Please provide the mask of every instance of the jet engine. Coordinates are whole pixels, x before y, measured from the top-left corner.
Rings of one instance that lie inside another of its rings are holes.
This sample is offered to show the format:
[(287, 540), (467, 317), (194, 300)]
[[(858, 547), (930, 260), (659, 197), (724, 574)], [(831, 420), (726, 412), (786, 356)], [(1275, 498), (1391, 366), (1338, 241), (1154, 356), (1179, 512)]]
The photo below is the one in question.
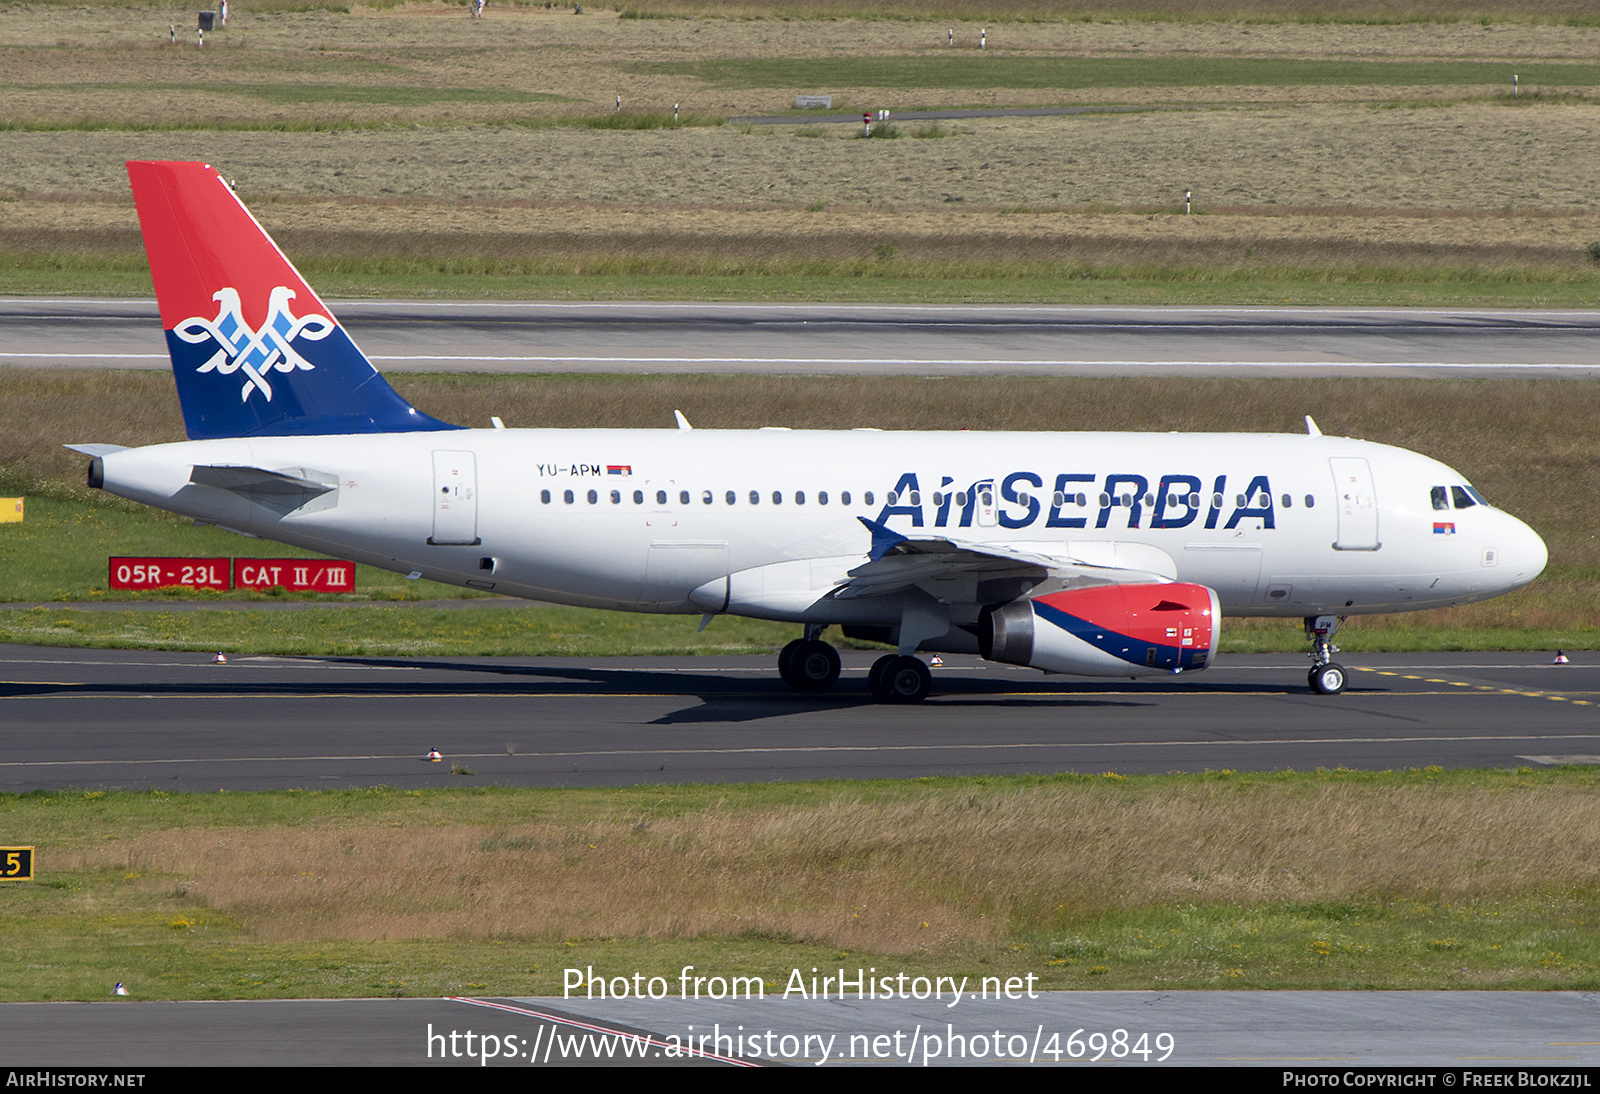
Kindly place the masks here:
[(1023, 665), (1051, 672), (1099, 676), (1129, 676), (1199, 670), (1214, 660), (1220, 627), (1220, 611), (1217, 593), (1208, 587), (1190, 583), (1151, 583), (1147, 584), (1110, 584), (1048, 593), (985, 609), (979, 621), (978, 638), (982, 657), (995, 661)]

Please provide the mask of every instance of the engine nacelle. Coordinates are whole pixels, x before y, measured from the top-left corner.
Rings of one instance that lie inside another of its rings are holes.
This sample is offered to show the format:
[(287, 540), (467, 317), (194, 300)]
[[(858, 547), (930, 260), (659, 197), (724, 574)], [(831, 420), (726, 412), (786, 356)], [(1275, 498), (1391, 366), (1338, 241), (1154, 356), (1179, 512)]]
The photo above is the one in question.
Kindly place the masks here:
[(1189, 583), (1155, 583), (1127, 585), (1107, 585), (1060, 591), (984, 610), (977, 632), (984, 658), (1056, 672), (1096, 676), (1131, 676), (1203, 669), (1214, 659), (1220, 628), (1220, 608), (1216, 592), (1205, 586)]

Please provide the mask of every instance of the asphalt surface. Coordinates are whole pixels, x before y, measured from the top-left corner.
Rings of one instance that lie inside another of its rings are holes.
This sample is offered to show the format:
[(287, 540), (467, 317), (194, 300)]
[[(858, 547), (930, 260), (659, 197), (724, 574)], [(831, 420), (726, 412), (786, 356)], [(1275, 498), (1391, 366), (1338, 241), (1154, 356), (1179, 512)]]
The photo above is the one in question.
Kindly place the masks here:
[(1222, 1066), (1330, 1070), (1383, 1067), (1429, 1067), (1451, 1071), (1411, 1085), (1440, 1087), (1490, 1085), (1484, 1078), (1508, 1073), (1507, 1086), (1547, 1085), (1517, 1079), (1518, 1073), (1576, 1074), (1579, 1087), (1600, 1058), (1595, 1032), (1600, 996), (1571, 992), (1041, 992), (982, 998), (977, 982), (966, 985), (978, 997), (900, 998), (926, 988), (907, 982), (890, 998), (722, 1000), (679, 998), (680, 983), (661, 981), (668, 998), (594, 1001), (580, 998), (421, 999), (0, 1004), (0, 1025), (8, 1031), (8, 1055), (20, 1071), (43, 1066), (136, 1068), (203, 1065), (260, 1066), (662, 1066), (951, 1066)]
[(63, 787), (155, 787), (201, 791), (323, 786), (588, 785), (1083, 771), (1156, 772), (1215, 769), (1483, 767), (1600, 762), (1600, 656), (1583, 654), (1559, 667), (1542, 653), (1378, 654), (1341, 657), (1352, 677), (1345, 695), (1319, 698), (1308, 691), (1304, 657), (1227, 655), (1201, 674), (1138, 681), (1065, 678), (954, 655), (934, 669), (935, 693), (913, 708), (876, 704), (867, 695), (866, 674), (874, 654), (846, 651), (842, 682), (826, 695), (802, 695), (783, 687), (769, 658), (298, 658), (234, 656), (224, 665), (201, 653), (87, 650), (0, 646), (0, 718), (7, 746), (0, 767), (0, 792)]
[[(1141, 375), (1152, 374), (1459, 376), (1591, 376), (1600, 373), (1600, 311), (1500, 311), (1445, 309), (1160, 308), (1004, 306), (337, 301), (329, 305), (381, 371), (872, 374), (885, 375)], [(156, 306), (152, 301), (0, 298), (0, 365), (59, 368), (169, 368)]]

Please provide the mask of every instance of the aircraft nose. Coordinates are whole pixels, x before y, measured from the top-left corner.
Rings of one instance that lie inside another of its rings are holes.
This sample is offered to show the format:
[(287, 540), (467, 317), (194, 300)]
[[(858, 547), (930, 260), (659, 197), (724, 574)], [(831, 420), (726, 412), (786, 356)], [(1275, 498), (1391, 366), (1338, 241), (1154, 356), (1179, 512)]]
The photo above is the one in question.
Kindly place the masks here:
[(1507, 515), (1509, 526), (1505, 533), (1505, 542), (1502, 548), (1501, 567), (1510, 579), (1509, 587), (1514, 588), (1528, 584), (1540, 574), (1548, 562), (1548, 549), (1542, 538), (1530, 527), (1516, 518)]

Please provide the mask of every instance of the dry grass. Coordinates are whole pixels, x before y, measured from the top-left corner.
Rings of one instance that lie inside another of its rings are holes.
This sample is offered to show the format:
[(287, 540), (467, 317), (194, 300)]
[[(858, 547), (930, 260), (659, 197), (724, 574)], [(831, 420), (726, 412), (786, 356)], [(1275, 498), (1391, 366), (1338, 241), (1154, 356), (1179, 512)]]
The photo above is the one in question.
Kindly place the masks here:
[(1164, 905), (1243, 906), (1366, 898), (1468, 901), (1540, 891), (1554, 880), (1578, 890), (1600, 883), (1600, 823), (1591, 788), (1567, 786), (1530, 790), (1356, 785), (1291, 783), (1268, 776), (1259, 781), (1197, 782), (1131, 791), (1105, 780), (996, 792), (933, 792), (877, 801), (846, 790), (820, 807), (715, 805), (674, 816), (644, 810), (571, 821), (401, 827), (367, 822), (253, 829), (183, 828), (51, 855), (63, 871), (138, 867), (163, 891), (179, 878), (184, 891), (244, 925), (259, 940), (490, 939), (778, 937), (882, 953), (954, 949), (1121, 909)]
[[(102, 8), (88, 21), (75, 10), (35, 7), (0, 10), (0, 45), (9, 45), (0, 114), (9, 126), (91, 126), (91, 131), (0, 131), (0, 192), (124, 193), (124, 158), (206, 158), (257, 193), (741, 204), (951, 205), (1171, 205), (1191, 188), (1203, 206), (1255, 204), (1391, 207), (1592, 207), (1585, 167), (1600, 111), (1579, 101), (1516, 111), (1482, 103), (1374, 112), (1352, 101), (1452, 100), (1467, 89), (1318, 87), (1059, 90), (939, 87), (936, 75), (922, 88), (726, 88), (651, 67), (656, 62), (861, 56), (937, 57), (943, 29), (914, 21), (644, 20), (509, 8), (480, 23), (443, 4), (354, 14), (240, 14), (208, 50), (164, 46), (167, 26), (192, 22), (188, 9)], [(995, 30), (991, 44), (1007, 55), (1160, 58), (1457, 59), (1520, 63), (1593, 59), (1600, 29), (1532, 23), (1375, 26), (1133, 22), (1046, 22)], [(1062, 100), (1237, 104), (1216, 113), (985, 121), (941, 141), (796, 141), (790, 131), (598, 132), (488, 125), (610, 113), (617, 94), (631, 110), (723, 116), (784, 110), (796, 90), (824, 90), (865, 107), (1050, 103)]]
[(1371, 110), (1363, 106), (1327, 105), (1204, 112), (973, 120), (956, 136), (938, 140), (864, 141), (796, 138), (788, 127), (730, 127), (618, 132), (566, 127), (468, 127), (333, 133), (198, 131), (0, 132), (0, 192), (125, 194), (125, 159), (206, 159), (253, 196), (457, 198), (730, 206), (886, 206), (897, 211), (964, 206), (1046, 208), (1096, 205), (1178, 208), (1189, 189), (1201, 208), (1243, 206), (1590, 210), (1595, 201), (1587, 154), (1600, 140), (1600, 105), (1548, 105), (1522, 111), (1469, 103), (1446, 108)]

